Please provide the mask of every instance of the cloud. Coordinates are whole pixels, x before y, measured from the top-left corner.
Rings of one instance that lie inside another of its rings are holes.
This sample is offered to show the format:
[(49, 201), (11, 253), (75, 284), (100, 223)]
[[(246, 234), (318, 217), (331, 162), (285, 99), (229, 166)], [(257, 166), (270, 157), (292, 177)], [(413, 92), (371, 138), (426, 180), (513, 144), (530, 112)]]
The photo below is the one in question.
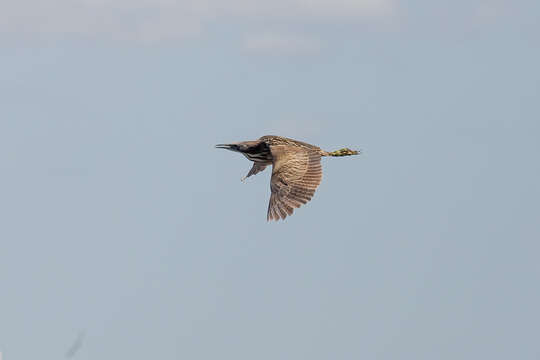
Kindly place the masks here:
[(249, 34), (244, 40), (244, 48), (251, 52), (269, 55), (293, 55), (311, 53), (317, 53), (321, 48), (321, 44), (319, 40), (301, 35), (288, 33), (270, 32), (259, 33)]
[(502, 1), (480, 1), (474, 4), (473, 11), (473, 20), (477, 23), (482, 24), (486, 24), (493, 23), (502, 18), (506, 17), (510, 15), (514, 9), (510, 6)]
[(0, 2), (0, 36), (5, 39), (14, 38), (18, 39), (25, 38), (37, 40), (54, 40), (72, 37), (84, 37), (101, 39), (152, 42), (182, 38), (203, 32), (208, 25), (216, 21), (255, 22), (262, 20), (266, 22), (276, 21), (296, 23), (303, 21), (317, 22), (340, 18), (355, 20), (366, 18), (380, 18), (392, 13), (394, 0), (285, 0), (263, 1), (241, 0), (51, 0), (13, 0)]

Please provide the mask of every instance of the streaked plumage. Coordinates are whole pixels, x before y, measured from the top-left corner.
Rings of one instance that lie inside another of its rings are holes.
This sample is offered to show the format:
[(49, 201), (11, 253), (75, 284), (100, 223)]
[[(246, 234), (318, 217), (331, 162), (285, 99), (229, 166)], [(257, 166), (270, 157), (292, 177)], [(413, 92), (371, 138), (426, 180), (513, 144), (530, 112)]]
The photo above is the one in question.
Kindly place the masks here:
[(358, 154), (359, 152), (345, 148), (331, 153), (322, 150), (316, 146), (295, 140), (278, 136), (263, 136), (259, 140), (215, 145), (218, 147), (242, 153), (248, 159), (254, 162), (252, 168), (242, 180), (263, 171), (268, 165), (272, 165), (272, 174), (270, 183), (271, 193), (266, 220), (275, 220), (284, 219), (293, 213), (294, 209), (310, 201), (322, 179), (321, 156), (345, 156)]

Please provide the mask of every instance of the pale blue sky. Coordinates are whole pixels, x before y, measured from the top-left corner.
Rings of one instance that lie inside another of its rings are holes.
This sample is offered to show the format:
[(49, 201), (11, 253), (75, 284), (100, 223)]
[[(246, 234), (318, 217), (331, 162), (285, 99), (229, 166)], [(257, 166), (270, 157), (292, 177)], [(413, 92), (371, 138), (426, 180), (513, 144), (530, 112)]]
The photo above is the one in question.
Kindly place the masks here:
[[(271, 3), (242, 1), (52, 0), (46, 8), (38, 0), (12, 1), (0, 3), (0, 347), (5, 359), (62, 359), (83, 330), (86, 335), (74, 359), (415, 359), (538, 359), (540, 324), (540, 161), (540, 4), (535, 1), (401, 1), (397, 0), (333, 1), (278, 0)], [(251, 166), (244, 157), (212, 147), (217, 143), (254, 139), (267, 134), (279, 134), (316, 144), (329, 151), (346, 146), (365, 150), (360, 157), (323, 159), (323, 181), (312, 201), (284, 222), (266, 223), (270, 171), (240, 182)]]

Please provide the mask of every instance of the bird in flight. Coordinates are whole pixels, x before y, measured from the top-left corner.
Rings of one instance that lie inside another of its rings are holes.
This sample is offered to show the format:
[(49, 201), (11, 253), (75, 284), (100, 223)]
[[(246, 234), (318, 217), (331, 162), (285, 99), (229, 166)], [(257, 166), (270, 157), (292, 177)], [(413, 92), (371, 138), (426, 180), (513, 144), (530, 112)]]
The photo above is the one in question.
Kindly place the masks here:
[(264, 170), (267, 166), (272, 165), (272, 174), (270, 183), (271, 193), (267, 214), (267, 221), (283, 219), (293, 214), (294, 209), (310, 201), (321, 181), (322, 176), (321, 157), (326, 156), (338, 157), (356, 155), (360, 152), (346, 148), (331, 152), (327, 152), (314, 145), (283, 137), (268, 135), (253, 141), (246, 141), (228, 144), (219, 144), (215, 147), (241, 153), (249, 160), (254, 162), (253, 166), (243, 180)]

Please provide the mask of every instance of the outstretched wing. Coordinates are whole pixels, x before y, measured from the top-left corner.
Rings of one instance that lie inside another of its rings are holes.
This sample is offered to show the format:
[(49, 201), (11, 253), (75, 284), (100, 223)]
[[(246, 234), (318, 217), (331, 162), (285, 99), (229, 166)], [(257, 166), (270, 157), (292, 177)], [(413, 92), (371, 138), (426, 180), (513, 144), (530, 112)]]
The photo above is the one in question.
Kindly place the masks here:
[(321, 159), (320, 152), (315, 149), (310, 149), (285, 145), (276, 145), (270, 147), (273, 159), (273, 165), (271, 181), (271, 195), (268, 209), (267, 220), (274, 220), (285, 219), (287, 215), (292, 215), (294, 209), (310, 201), (321, 181), (322, 176)]

